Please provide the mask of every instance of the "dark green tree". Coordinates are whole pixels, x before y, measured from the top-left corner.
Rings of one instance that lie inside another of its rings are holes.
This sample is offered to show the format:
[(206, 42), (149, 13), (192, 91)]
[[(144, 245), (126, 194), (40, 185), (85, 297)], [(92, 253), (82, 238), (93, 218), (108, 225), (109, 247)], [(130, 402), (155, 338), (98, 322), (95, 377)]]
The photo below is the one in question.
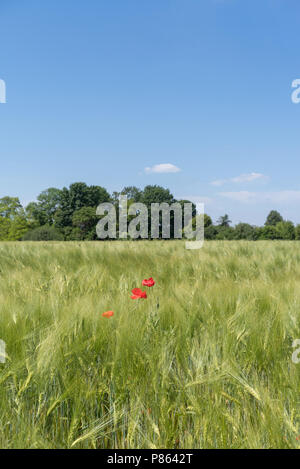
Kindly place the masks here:
[[(210, 216), (205, 213), (204, 214), (198, 215), (194, 215), (192, 221), (192, 227), (193, 231), (196, 231), (197, 226), (197, 222), (199, 227), (200, 221), (201, 223), (203, 218), (204, 235), (204, 238), (207, 239), (214, 239), (214, 238), (217, 233), (217, 230), (214, 226), (213, 229), (209, 229), (212, 227), (212, 220)], [(193, 203), (193, 207), (195, 210), (195, 214), (196, 212), (196, 207)], [(189, 201), (184, 201), (187, 202)]]
[(73, 231), (74, 238), (84, 240), (84, 239), (91, 240), (96, 239), (96, 228), (97, 222), (99, 218), (96, 216), (96, 212), (94, 207), (83, 207), (73, 213), (72, 222), (73, 227), (75, 227), (75, 231)]
[(265, 226), (276, 226), (276, 224), (282, 221), (283, 221), (283, 219), (279, 212), (275, 210), (272, 210), (268, 215), (265, 224)]
[(262, 227), (259, 229), (259, 239), (264, 240), (266, 240), (279, 239), (279, 235), (277, 231), (275, 226), (271, 225), (267, 225)]
[(222, 227), (228, 227), (230, 225), (231, 221), (229, 218), (229, 217), (226, 213), (225, 215), (220, 217), (217, 222), (217, 226), (218, 225)]
[(170, 192), (169, 190), (157, 185), (147, 185), (144, 189), (140, 201), (145, 204), (148, 208), (150, 208), (152, 203), (161, 203), (165, 202), (166, 203), (171, 204), (175, 201), (174, 197)]
[(128, 187), (124, 187), (121, 192), (121, 195), (126, 195), (129, 201), (130, 200), (131, 200), (135, 202), (140, 202), (142, 198), (143, 193), (140, 189), (135, 186), (126, 186)]
[(0, 217), (0, 241), (5, 241), (9, 239), (9, 235), (12, 223), (12, 221), (8, 218), (1, 216)]
[(19, 200), (20, 199), (16, 197), (12, 197), (6, 196), (0, 199), (0, 216), (6, 218), (13, 219), (17, 216), (24, 216), (24, 211), (22, 206)]
[(53, 225), (43, 225), (27, 232), (23, 237), (22, 239), (25, 241), (63, 241), (64, 239), (63, 235), (57, 230), (55, 228)]
[(21, 239), (22, 237), (30, 227), (25, 215), (25, 212), (18, 198), (6, 196), (0, 199), (0, 240), (6, 240), (13, 241)]
[(212, 221), (211, 217), (209, 215), (205, 214), (204, 215), (204, 228), (207, 228), (213, 224)]
[(276, 224), (276, 230), (278, 234), (278, 238), (280, 239), (287, 240), (291, 240), (295, 239), (295, 228), (292, 222), (290, 221), (281, 221)]
[(300, 240), (300, 224), (297, 224), (295, 228), (295, 238), (296, 240)]
[(54, 188), (49, 188), (42, 192), (37, 198), (37, 202), (32, 202), (26, 206), (26, 213), (29, 218), (30, 219), (37, 222), (41, 226), (46, 224), (51, 225), (54, 223), (54, 218), (59, 206), (61, 198), (61, 190)]
[(234, 238), (234, 228), (231, 227), (227, 225), (219, 225), (216, 227), (217, 229), (216, 239), (221, 240), (233, 240)]
[[(174, 196), (170, 192), (169, 190), (157, 185), (147, 185), (144, 189), (142, 193), (142, 198), (141, 196), (140, 202), (145, 204), (148, 209), (148, 213), (149, 215), (148, 220), (149, 238), (151, 234), (151, 204), (156, 203), (160, 204), (163, 203), (171, 204), (175, 202)], [(174, 233), (174, 215), (171, 211), (170, 218), (170, 236), (173, 237)], [(162, 224), (161, 222), (162, 218), (161, 212), (160, 214), (159, 220), (160, 226), (160, 231), (159, 236), (162, 237), (162, 230), (161, 232)]]
[(258, 237), (257, 228), (247, 223), (240, 223), (235, 226), (234, 231), (234, 239), (235, 239), (256, 240)]
[(62, 189), (61, 194), (59, 207), (55, 215), (55, 225), (65, 233), (67, 227), (69, 232), (71, 227), (72, 229), (73, 223), (72, 217), (74, 213), (84, 207), (92, 207), (96, 210), (97, 206), (102, 203), (111, 201), (111, 197), (104, 187), (96, 186), (88, 186), (84, 183), (78, 183), (70, 184), (69, 190), (65, 187)]
[(205, 240), (212, 240), (216, 239), (216, 237), (218, 233), (217, 227), (216, 227), (212, 224), (208, 225), (210, 226), (204, 227), (204, 236)]

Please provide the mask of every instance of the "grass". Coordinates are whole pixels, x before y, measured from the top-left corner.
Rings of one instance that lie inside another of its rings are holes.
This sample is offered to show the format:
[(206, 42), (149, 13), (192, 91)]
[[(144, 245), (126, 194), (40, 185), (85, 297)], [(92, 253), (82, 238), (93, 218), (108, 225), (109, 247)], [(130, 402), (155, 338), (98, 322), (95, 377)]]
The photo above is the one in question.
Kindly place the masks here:
[[(300, 422), (299, 413), (300, 366), (292, 362), (292, 341), (300, 337), (300, 244), (296, 242), (207, 242), (200, 251), (186, 251), (182, 242), (152, 242), (41, 243), (0, 243), (0, 338), (6, 342), (7, 361), (0, 365), (0, 448), (295, 448), (299, 447)], [(130, 300), (131, 288), (141, 287), (141, 280), (151, 276), (157, 281), (156, 286), (147, 290), (148, 300)], [(107, 310), (115, 310), (114, 318), (106, 319), (100, 315)]]

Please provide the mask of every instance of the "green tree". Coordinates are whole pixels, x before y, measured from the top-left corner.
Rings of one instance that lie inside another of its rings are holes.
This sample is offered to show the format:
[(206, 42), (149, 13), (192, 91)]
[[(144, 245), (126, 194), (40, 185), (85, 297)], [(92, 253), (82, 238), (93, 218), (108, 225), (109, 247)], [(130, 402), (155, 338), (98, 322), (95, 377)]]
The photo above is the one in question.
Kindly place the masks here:
[(225, 215), (220, 217), (217, 222), (217, 225), (223, 227), (229, 227), (229, 226), (231, 222), (231, 220), (230, 220), (228, 215), (226, 213)]
[[(148, 209), (148, 223), (149, 237), (151, 234), (151, 203), (157, 203), (159, 204), (164, 203), (171, 204), (175, 202), (174, 196), (170, 192), (169, 190), (157, 185), (148, 185), (144, 188), (140, 202), (145, 204)], [(173, 237), (174, 215), (171, 211), (170, 218), (170, 236)], [(160, 221), (160, 227), (162, 224), (162, 216), (160, 213), (159, 223)], [(162, 233), (160, 228), (160, 232), (159, 236), (161, 237)]]
[(75, 231), (72, 231), (74, 238), (83, 240), (86, 239), (91, 240), (96, 239), (96, 227), (98, 219), (95, 208), (93, 207), (83, 207), (73, 213), (72, 222), (74, 228), (75, 226)]
[(6, 218), (13, 219), (17, 216), (21, 216), (24, 215), (24, 211), (22, 206), (19, 200), (20, 199), (16, 197), (12, 197), (6, 196), (0, 199), (0, 216)]
[(275, 226), (271, 225), (267, 225), (260, 228), (258, 233), (259, 237), (259, 239), (263, 240), (267, 240), (278, 239), (279, 237), (278, 233)]
[(128, 199), (133, 201), (136, 202), (140, 202), (142, 198), (143, 193), (140, 189), (135, 186), (126, 186), (128, 187), (124, 187), (121, 192), (121, 195), (126, 195)]
[[(197, 213), (197, 209), (195, 204), (189, 200), (181, 200), (175, 201), (175, 199), (174, 198), (174, 202), (178, 202), (181, 206), (183, 215), (183, 222), (184, 220), (184, 208), (185, 204), (192, 204), (192, 218), (196, 217)], [(205, 222), (207, 216), (208, 215), (204, 214), (204, 224)]]
[(276, 224), (276, 230), (278, 234), (278, 238), (280, 239), (287, 240), (291, 240), (295, 239), (295, 228), (292, 222), (290, 221), (281, 221)]
[(218, 228), (211, 224), (209, 226), (205, 227), (204, 228), (204, 236), (205, 240), (212, 240), (216, 239), (216, 237), (218, 233)]
[(234, 239), (238, 239), (255, 240), (258, 238), (257, 228), (247, 223), (240, 223), (235, 226), (234, 231)]
[(59, 207), (55, 215), (55, 225), (60, 229), (65, 232), (67, 227), (72, 227), (73, 225), (72, 218), (74, 213), (84, 207), (92, 207), (95, 209), (99, 204), (111, 201), (111, 197), (104, 187), (96, 186), (88, 186), (84, 183), (78, 183), (70, 184), (69, 189), (64, 187), (61, 192)]
[(26, 218), (21, 216), (18, 216), (14, 218), (14, 219), (11, 223), (10, 229), (8, 235), (8, 240), (13, 241), (17, 240), (21, 240), (25, 233), (29, 230), (29, 226), (27, 221)]
[(24, 234), (28, 231), (29, 225), (26, 219), (25, 213), (23, 208), (18, 198), (6, 196), (0, 199), (0, 240), (6, 240), (13, 241), (21, 239)]
[(9, 234), (11, 227), (12, 221), (8, 218), (7, 218), (0, 216), (0, 241), (5, 241), (9, 239)]
[(219, 225), (215, 228), (217, 228), (217, 232), (216, 237), (217, 240), (233, 240), (235, 232), (233, 228), (227, 225)]
[(272, 210), (268, 215), (265, 224), (265, 226), (276, 226), (277, 223), (283, 221), (283, 219), (279, 212), (275, 210)]
[(157, 185), (147, 185), (144, 189), (142, 193), (141, 199), (140, 201), (145, 204), (148, 208), (150, 208), (152, 203), (161, 203), (165, 202), (166, 203), (171, 204), (175, 202), (174, 196), (171, 194), (169, 190)]
[(212, 220), (210, 216), (206, 214), (204, 214), (204, 228), (207, 228), (212, 225)]
[(27, 232), (22, 238), (25, 241), (60, 241), (64, 240), (64, 238), (62, 234), (57, 230), (55, 228), (53, 225), (43, 225)]
[(37, 198), (37, 202), (32, 202), (26, 206), (26, 213), (29, 219), (37, 222), (37, 224), (41, 226), (46, 224), (51, 225), (54, 223), (54, 218), (59, 206), (61, 198), (61, 190), (54, 188), (49, 188), (42, 192)]
[[(119, 224), (120, 204), (120, 200), (121, 196), (126, 196), (127, 198), (127, 210), (128, 212), (130, 207), (133, 203), (137, 203), (141, 202), (142, 195), (142, 191), (138, 188), (135, 186), (128, 186), (123, 188), (121, 192), (116, 192), (115, 190), (112, 194), (111, 200), (115, 207), (117, 219), (117, 230), (118, 236), (120, 235), (119, 230)], [(127, 225), (129, 225), (130, 221), (136, 216), (132, 215), (128, 215), (127, 213), (127, 218), (128, 222)]]
[(300, 240), (300, 224), (297, 224), (295, 228), (295, 238), (296, 240)]
[[(188, 200), (179, 200), (175, 202), (177, 202), (181, 205), (182, 213), (182, 229), (183, 227), (182, 234), (184, 238), (186, 233), (185, 229), (187, 228), (185, 225), (186, 220), (185, 219), (185, 211), (184, 213), (185, 204), (192, 204), (192, 219), (190, 223), (189, 222), (189, 226), (191, 226), (193, 231), (195, 231), (197, 226), (197, 212), (196, 205), (190, 201)], [(171, 224), (174, 223), (174, 216), (171, 212)], [(171, 237), (174, 237), (174, 228), (173, 230), (171, 225)], [(203, 216), (206, 217), (206, 215)]]
[[(193, 231), (195, 231), (197, 227), (197, 223), (198, 223), (198, 227), (203, 218), (204, 235), (205, 239), (214, 239), (210, 237), (214, 231), (209, 229), (212, 225), (212, 221), (211, 217), (204, 213), (204, 214), (197, 215), (196, 208), (196, 207), (193, 203), (193, 210), (192, 212), (194, 216), (193, 215), (192, 222), (192, 227)], [(183, 225), (181, 226), (184, 226), (184, 212), (183, 215)], [(192, 203), (188, 201), (183, 201), (186, 203), (187, 202)], [(215, 235), (216, 233), (216, 228), (215, 230)]]

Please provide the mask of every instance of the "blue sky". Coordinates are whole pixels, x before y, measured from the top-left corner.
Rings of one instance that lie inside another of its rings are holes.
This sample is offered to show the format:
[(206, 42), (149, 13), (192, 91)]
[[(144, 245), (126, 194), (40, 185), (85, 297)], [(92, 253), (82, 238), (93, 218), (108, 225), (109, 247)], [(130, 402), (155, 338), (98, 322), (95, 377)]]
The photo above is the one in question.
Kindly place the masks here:
[(84, 2), (79, 0), (0, 0), (0, 78), (6, 82), (8, 102), (0, 105), (0, 197), (5, 195), (18, 196), (24, 204), (35, 199), (39, 192), (48, 187), (62, 187), (76, 181), (105, 186), (110, 191), (119, 190), (126, 185), (160, 184), (171, 189), (175, 196), (206, 202), (206, 211), (215, 219), (226, 212), (233, 222), (246, 221), (257, 224), (263, 223), (269, 210), (278, 209), (284, 217), (300, 224), (300, 104), (291, 103), (292, 81), (300, 77), (299, 33), (300, 29), (300, 1), (295, 0), (89, 0)]

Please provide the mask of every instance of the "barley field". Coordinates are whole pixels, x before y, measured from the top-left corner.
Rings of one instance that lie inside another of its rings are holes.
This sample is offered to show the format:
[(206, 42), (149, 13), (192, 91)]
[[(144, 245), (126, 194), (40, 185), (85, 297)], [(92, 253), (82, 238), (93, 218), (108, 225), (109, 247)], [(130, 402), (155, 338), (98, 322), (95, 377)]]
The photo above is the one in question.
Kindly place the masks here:
[[(300, 446), (300, 407), (299, 403), (300, 366), (292, 362), (292, 342), (300, 336), (300, 242), (207, 242), (200, 251), (186, 251), (182, 241), (143, 241), (137, 242), (33, 243), (0, 243), (0, 338), (6, 343), (6, 361), (0, 365), (0, 448), (166, 448), (296, 448)], [(147, 291), (148, 299), (131, 300), (131, 291), (135, 286)], [(156, 283), (153, 288), (141, 287), (141, 281), (152, 276)], [(106, 318), (101, 314), (108, 310), (114, 310), (114, 317)]]

